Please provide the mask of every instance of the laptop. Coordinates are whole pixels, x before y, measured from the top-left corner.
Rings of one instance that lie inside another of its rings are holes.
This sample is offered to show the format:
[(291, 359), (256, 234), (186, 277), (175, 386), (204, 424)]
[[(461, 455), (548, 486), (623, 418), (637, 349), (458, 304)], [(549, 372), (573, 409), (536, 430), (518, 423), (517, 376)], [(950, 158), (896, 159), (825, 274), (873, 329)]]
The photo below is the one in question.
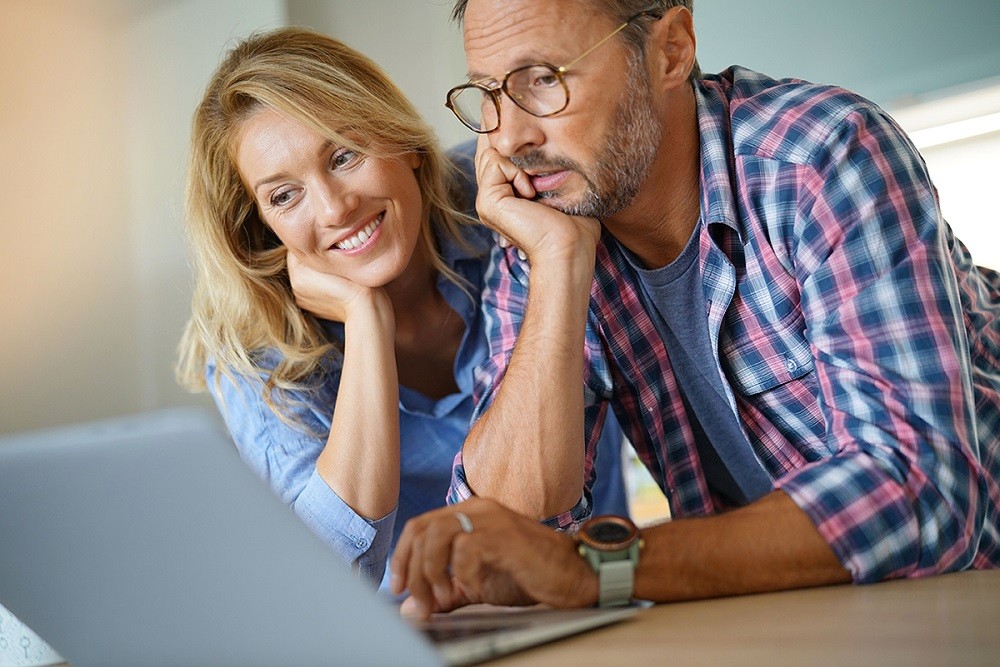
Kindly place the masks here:
[(184, 408), (0, 437), (0, 602), (75, 667), (119, 665), (413, 665), (469, 664), (627, 618), (637, 607), (562, 611), (537, 609), (439, 614), (428, 625), (409, 625), (392, 602), (380, 596), (330, 550), (243, 464), (218, 418), (207, 409)]

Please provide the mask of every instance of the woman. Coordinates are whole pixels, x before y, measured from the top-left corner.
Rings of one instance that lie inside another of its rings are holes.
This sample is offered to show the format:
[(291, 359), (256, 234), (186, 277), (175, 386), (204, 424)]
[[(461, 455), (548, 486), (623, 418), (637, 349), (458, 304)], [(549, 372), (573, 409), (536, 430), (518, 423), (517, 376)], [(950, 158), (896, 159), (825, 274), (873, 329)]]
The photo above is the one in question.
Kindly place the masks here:
[[(181, 343), (178, 377), (189, 389), (211, 390), (243, 458), (328, 545), (375, 583), (381, 580), (392, 545), (407, 518), (444, 504), (453, 460), (467, 432), (472, 411), (473, 368), (488, 354), (479, 302), (491, 241), (489, 232), (460, 213), (472, 204), (470, 177), (459, 179), (410, 103), (373, 62), (329, 37), (301, 29), (283, 29), (245, 39), (228, 54), (214, 75), (195, 114), (188, 186), (188, 232), (197, 270), (193, 312)], [(611, 486), (598, 510), (626, 512), (615, 433), (597, 476)], [(471, 175), (471, 149), (467, 149), (463, 167)]]

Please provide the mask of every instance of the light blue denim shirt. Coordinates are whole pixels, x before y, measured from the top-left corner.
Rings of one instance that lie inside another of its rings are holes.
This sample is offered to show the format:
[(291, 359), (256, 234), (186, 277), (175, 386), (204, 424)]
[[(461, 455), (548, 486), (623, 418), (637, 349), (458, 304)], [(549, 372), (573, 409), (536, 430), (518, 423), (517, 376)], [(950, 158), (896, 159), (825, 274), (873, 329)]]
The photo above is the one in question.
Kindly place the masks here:
[[(295, 428), (280, 419), (262, 400), (263, 380), (280, 359), (273, 349), (255, 355), (261, 377), (237, 377), (235, 381), (209, 363), (206, 380), (243, 460), (259, 475), (333, 551), (346, 561), (355, 565), (366, 579), (386, 584), (386, 562), (407, 519), (444, 505), (450, 481), (452, 463), (467, 434), (473, 409), (473, 371), (487, 356), (487, 343), (479, 301), (493, 237), (485, 227), (473, 224), (465, 230), (471, 251), (442, 236), (438, 240), (442, 257), (449, 266), (468, 283), (468, 294), (459, 286), (442, 277), (437, 282), (438, 290), (467, 326), (454, 363), (454, 377), (458, 392), (436, 400), (400, 386), (401, 477), (398, 507), (384, 517), (363, 517), (346, 504), (316, 472), (315, 462), (326, 445), (337, 395), (343, 358), (339, 349), (328, 354), (308, 391), (295, 392), (287, 409)], [(621, 435), (616, 423), (605, 430), (598, 457), (598, 485), (594, 490), (595, 512), (627, 515), (627, 502), (621, 469), (620, 449)], [(464, 154), (455, 157), (464, 172), (470, 175), (474, 144), (463, 146)], [(343, 342), (343, 324), (335, 322), (322, 322), (330, 340)]]

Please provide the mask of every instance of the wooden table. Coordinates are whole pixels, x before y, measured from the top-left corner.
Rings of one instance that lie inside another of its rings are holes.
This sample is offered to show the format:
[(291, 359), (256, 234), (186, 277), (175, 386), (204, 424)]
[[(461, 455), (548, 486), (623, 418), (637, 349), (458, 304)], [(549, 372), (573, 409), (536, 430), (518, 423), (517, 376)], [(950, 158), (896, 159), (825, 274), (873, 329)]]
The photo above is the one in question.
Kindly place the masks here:
[(1000, 570), (964, 572), (914, 580), (899, 580), (864, 586), (847, 585), (683, 603), (662, 604), (640, 612), (634, 619), (492, 661), (489, 667), (599, 665), (644, 667), (654, 665), (868, 665), (895, 666), (932, 665), (942, 667), (973, 665), (1000, 666)]

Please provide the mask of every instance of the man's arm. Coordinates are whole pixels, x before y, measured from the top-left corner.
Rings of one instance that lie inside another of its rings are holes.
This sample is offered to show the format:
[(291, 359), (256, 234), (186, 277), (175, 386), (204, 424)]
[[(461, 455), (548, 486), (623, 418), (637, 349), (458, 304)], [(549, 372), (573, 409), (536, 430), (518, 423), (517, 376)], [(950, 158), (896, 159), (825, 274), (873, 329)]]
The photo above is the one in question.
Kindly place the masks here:
[(482, 221), (521, 248), (530, 262), (530, 289), (522, 326), (500, 385), (488, 409), (474, 425), (463, 447), (461, 462), (467, 484), (475, 495), (492, 498), (528, 516), (543, 518), (565, 513), (576, 505), (582, 497), (585, 454), (583, 380), (585, 327), (599, 226), (598, 221), (571, 217), (529, 199), (534, 194), (525, 174), (482, 141), (477, 159), (479, 190), (477, 206)]
[(973, 559), (983, 527), (986, 488), (975, 421), (975, 402), (970, 355), (954, 267), (944, 240), (944, 228), (935, 193), (920, 156), (888, 117), (872, 106), (858, 103), (836, 124), (808, 167), (800, 172), (800, 205), (788, 256), (795, 268), (807, 336), (813, 357), (829, 456), (787, 473), (777, 483), (808, 516), (858, 583), (965, 568)]
[[(421, 615), (470, 603), (519, 604), (543, 603), (558, 607), (594, 606), (598, 598), (598, 577), (578, 552), (570, 534), (553, 531), (488, 500), (474, 499), (460, 505), (436, 510), (408, 522), (392, 560), (392, 592), (399, 593), (408, 588), (413, 598), (406, 608)], [(635, 580), (634, 598), (664, 602), (763, 592), (847, 582), (851, 579), (806, 515), (782, 492), (776, 491), (745, 507), (726, 514), (668, 522), (641, 531), (645, 544), (640, 554)], [(454, 515), (457, 509), (470, 517), (474, 530), (465, 533)]]

